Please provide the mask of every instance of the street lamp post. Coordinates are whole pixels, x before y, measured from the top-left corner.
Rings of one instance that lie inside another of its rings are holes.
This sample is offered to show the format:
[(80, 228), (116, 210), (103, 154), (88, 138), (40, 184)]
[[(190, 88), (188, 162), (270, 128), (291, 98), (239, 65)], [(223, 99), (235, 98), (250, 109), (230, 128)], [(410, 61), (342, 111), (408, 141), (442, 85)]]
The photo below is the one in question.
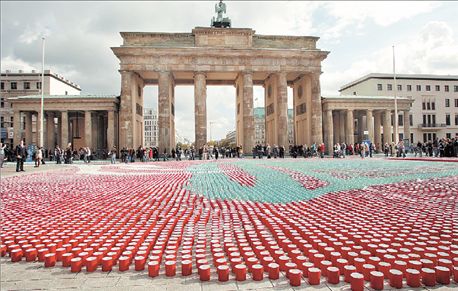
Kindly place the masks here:
[(39, 147), (43, 147), (44, 143), (43, 141), (44, 137), (44, 88), (44, 66), (45, 46), (45, 38), (43, 35), (42, 40), (42, 65), (41, 84), (41, 105), (40, 112), (41, 110), (40, 118), (39, 123), (40, 121), (40, 132)]
[(399, 131), (398, 124), (398, 117), (397, 98), (397, 83), (395, 65), (395, 48), (393, 44), (392, 48), (393, 52), (393, 68), (394, 88), (394, 116), (394, 124), (393, 128), (394, 142), (397, 144), (399, 136), (398, 129)]

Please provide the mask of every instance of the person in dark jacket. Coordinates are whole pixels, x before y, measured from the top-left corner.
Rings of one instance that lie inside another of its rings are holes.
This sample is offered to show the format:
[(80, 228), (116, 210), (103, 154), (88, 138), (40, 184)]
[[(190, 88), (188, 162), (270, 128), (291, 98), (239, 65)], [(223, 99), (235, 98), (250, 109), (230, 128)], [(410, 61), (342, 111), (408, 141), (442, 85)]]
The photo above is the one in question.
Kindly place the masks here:
[(16, 162), (16, 172), (22, 171), (26, 171), (24, 169), (24, 161), (26, 160), (27, 156), (27, 150), (24, 144), (23, 140), (21, 140), (20, 144), (16, 146), (15, 152), (17, 164)]

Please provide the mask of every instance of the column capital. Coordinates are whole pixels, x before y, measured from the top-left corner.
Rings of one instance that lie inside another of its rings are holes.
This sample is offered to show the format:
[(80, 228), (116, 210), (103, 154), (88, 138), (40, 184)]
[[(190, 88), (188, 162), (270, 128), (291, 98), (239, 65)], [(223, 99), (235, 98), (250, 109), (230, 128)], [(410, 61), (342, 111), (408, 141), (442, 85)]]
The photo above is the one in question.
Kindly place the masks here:
[(366, 109), (366, 112), (371, 112), (372, 114), (374, 110), (372, 109)]
[(195, 71), (193, 75), (194, 78), (196, 78), (196, 76), (202, 76), (202, 74), (205, 78), (207, 77), (207, 73), (203, 71)]

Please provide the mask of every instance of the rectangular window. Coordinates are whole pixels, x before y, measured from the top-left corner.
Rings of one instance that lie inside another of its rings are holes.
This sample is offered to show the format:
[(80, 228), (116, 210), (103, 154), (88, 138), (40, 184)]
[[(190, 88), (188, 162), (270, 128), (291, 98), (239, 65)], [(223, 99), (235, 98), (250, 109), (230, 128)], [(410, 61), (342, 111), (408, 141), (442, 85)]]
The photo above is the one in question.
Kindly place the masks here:
[(388, 91), (392, 91), (392, 84), (387, 84), (387, 89)]
[(17, 90), (17, 82), (11, 82), (10, 86), (11, 84), (11, 89), (13, 90)]
[(1, 90), (4, 90), (4, 82), (1, 82)]
[(439, 85), (435, 85), (435, 91), (440, 91), (440, 86)]
[(431, 91), (431, 86), (430, 85), (426, 85), (426, 91)]
[(4, 128), (4, 118), (5, 117), (1, 116), (0, 121), (0, 127), (3, 128)]
[(412, 85), (407, 85), (407, 91), (412, 91)]
[(454, 99), (455, 107), (458, 107), (458, 99)]
[(426, 110), (426, 102), (422, 102), (422, 110)]
[(454, 92), (458, 92), (458, 85), (454, 85)]
[(410, 141), (413, 145), (414, 141), (414, 137), (413, 133), (410, 133)]
[(432, 124), (436, 125), (434, 124), (436, 124), (436, 116), (434, 115), (432, 115)]
[(427, 102), (427, 110), (431, 110), (431, 103), (429, 102)]
[(450, 99), (445, 99), (445, 107), (450, 107)]
[(425, 144), (428, 140), (427, 139), (427, 134), (425, 133), (423, 133), (423, 141)]
[(409, 122), (410, 126), (413, 126), (413, 115), (409, 115)]
[(446, 114), (446, 119), (445, 117), (446, 122), (446, 126), (450, 126), (451, 125), (450, 114)]
[(416, 91), (421, 91), (421, 85), (416, 85)]
[(403, 115), (398, 115), (398, 124), (399, 126), (403, 126)]
[(446, 133), (446, 137), (447, 139), (451, 139), (451, 133)]
[(378, 91), (382, 91), (383, 89), (382, 84), (377, 84), (377, 89)]
[(36, 89), (41, 89), (41, 82), (37, 82), (36, 85)]
[(458, 125), (458, 114), (455, 114), (455, 125)]
[(434, 100), (431, 104), (431, 109), (434, 110), (435, 110), (435, 104)]
[(29, 90), (30, 88), (30, 82), (24, 82), (24, 88), (25, 90)]
[(398, 91), (402, 91), (402, 85), (397, 85), (397, 89)]
[(445, 92), (449, 92), (449, 85), (444, 85), (444, 90)]

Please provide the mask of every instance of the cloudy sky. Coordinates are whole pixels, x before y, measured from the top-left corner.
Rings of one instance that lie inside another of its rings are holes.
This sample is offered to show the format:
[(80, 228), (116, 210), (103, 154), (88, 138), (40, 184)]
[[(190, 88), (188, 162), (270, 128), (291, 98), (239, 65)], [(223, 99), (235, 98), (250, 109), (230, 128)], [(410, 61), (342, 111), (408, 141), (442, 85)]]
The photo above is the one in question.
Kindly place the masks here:
[[(370, 72), (392, 73), (391, 46), (396, 45), (397, 73), (458, 74), (458, 2), (270, 2), (226, 1), (228, 15), (232, 20), (233, 27), (253, 28), (258, 34), (311, 35), (320, 37), (317, 47), (331, 52), (323, 64), (321, 83), (323, 95), (336, 95), (340, 86)], [(93, 2), (35, 2), (1, 1), (1, 70), (29, 70), (41, 68), (41, 36), (46, 35), (46, 67), (81, 85), (83, 93), (98, 94), (120, 94), (119, 64), (109, 47), (121, 45), (120, 31), (189, 32), (196, 26), (209, 26), (216, 1), (186, 2), (111, 2), (107, 1)], [(212, 122), (212, 139), (223, 138), (227, 132), (234, 129), (235, 119), (235, 91), (232, 86), (220, 87), (208, 87), (207, 96), (208, 122)], [(181, 136), (194, 140), (193, 88), (189, 86), (176, 87), (176, 127)], [(145, 93), (145, 107), (157, 107), (157, 87), (147, 87)], [(263, 90), (255, 86), (255, 105), (263, 105)]]

